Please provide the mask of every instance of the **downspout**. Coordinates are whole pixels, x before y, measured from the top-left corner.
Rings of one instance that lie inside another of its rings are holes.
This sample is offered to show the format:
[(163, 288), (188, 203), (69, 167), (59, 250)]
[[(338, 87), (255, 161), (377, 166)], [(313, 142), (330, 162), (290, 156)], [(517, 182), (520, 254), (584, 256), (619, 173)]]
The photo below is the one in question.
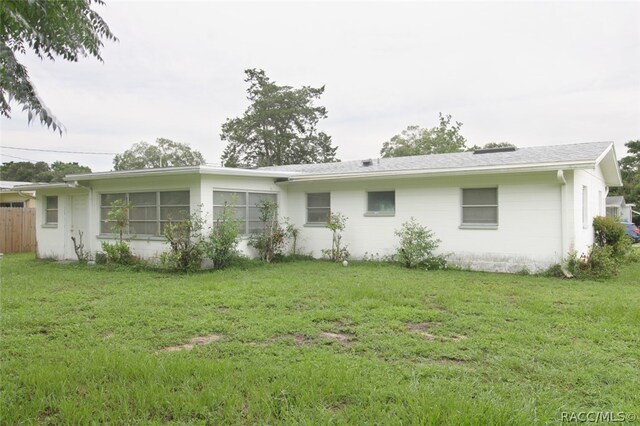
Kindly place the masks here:
[(568, 247), (566, 247), (566, 229), (567, 225), (566, 208), (566, 202), (567, 196), (566, 194), (567, 182), (565, 178), (563, 170), (558, 170), (556, 176), (557, 180), (560, 185), (560, 204), (561, 226), (560, 236), (561, 246), (560, 253), (563, 258), (568, 251)]

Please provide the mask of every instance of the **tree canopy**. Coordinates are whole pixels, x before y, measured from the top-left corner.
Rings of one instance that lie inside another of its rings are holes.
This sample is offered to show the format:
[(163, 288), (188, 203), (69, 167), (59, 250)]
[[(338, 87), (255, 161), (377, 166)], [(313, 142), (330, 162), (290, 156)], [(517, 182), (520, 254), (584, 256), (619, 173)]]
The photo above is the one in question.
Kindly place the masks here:
[(2, 180), (10, 181), (31, 182), (63, 182), (63, 178), (67, 175), (71, 174), (92, 173), (89, 167), (79, 165), (77, 162), (69, 162), (55, 161), (50, 165), (45, 162), (38, 162), (34, 163), (28, 162), (6, 162), (0, 165), (0, 176)]
[(158, 138), (155, 144), (150, 144), (146, 142), (135, 143), (131, 148), (115, 156), (113, 163), (115, 171), (153, 168), (191, 166), (201, 165), (205, 164), (205, 160), (202, 154), (198, 151), (191, 148), (188, 144), (175, 142), (164, 138)]
[(222, 126), (221, 138), (228, 143), (222, 155), (223, 164), (228, 167), (241, 167), (246, 168), (277, 165), (318, 163), (338, 161), (335, 156), (337, 148), (332, 146), (331, 137), (317, 129), (318, 122), (327, 117), (326, 107), (314, 105), (314, 101), (320, 98), (324, 91), (324, 87), (314, 88), (306, 86), (296, 89), (289, 86), (279, 86), (268, 78), (263, 70), (247, 68), (245, 81), (249, 83), (247, 99), (252, 103), (242, 116), (227, 120)]
[(628, 141), (625, 145), (628, 151), (627, 156), (624, 157), (619, 161), (623, 183), (623, 187), (611, 189), (610, 195), (622, 195), (627, 203), (634, 203), (636, 207), (640, 206), (640, 139)]
[(389, 141), (384, 142), (383, 146), (380, 152), (383, 158), (408, 156), (415, 155), (436, 154), (466, 151), (466, 139), (460, 134), (461, 122), (451, 123), (451, 115), (444, 116), (439, 112), (439, 125), (432, 128), (422, 128), (416, 125), (409, 126), (398, 135), (393, 136)]
[(91, 7), (93, 2), (99, 5), (105, 4), (100, 0), (71, 0), (61, 1), (39, 0), (0, 1), (0, 70), (0, 114), (10, 119), (11, 115), (10, 101), (14, 100), (27, 113), (29, 123), (36, 117), (40, 119), (41, 124), (62, 132), (63, 126), (51, 113), (39, 97), (29, 77), (26, 67), (18, 62), (16, 54), (25, 54), (28, 47), (40, 58), (53, 60), (58, 56), (68, 61), (77, 62), (78, 58), (92, 56), (102, 61), (100, 50), (103, 45), (102, 39), (117, 40), (103, 19)]

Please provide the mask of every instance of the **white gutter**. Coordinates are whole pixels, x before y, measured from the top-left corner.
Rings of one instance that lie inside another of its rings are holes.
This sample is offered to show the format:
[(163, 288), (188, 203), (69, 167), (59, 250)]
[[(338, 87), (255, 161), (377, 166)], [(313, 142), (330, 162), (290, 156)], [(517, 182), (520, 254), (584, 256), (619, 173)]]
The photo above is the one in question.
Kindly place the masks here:
[(580, 169), (587, 167), (594, 167), (594, 161), (583, 162), (547, 163), (533, 166), (529, 165), (493, 166), (484, 166), (460, 169), (462, 168), (435, 169), (427, 170), (423, 169), (409, 170), (397, 170), (364, 172), (354, 172), (329, 174), (301, 175), (289, 177), (287, 182), (296, 182), (315, 181), (345, 179), (364, 179), (374, 177), (401, 177), (408, 178), (427, 175), (444, 176), (451, 176), (477, 174), (522, 172), (538, 172), (555, 171), (559, 168), (566, 170)]
[(56, 189), (73, 188), (77, 188), (77, 183), (76, 185), (67, 183), (47, 183), (43, 184), (23, 185), (13, 187), (17, 191), (34, 191), (46, 189)]

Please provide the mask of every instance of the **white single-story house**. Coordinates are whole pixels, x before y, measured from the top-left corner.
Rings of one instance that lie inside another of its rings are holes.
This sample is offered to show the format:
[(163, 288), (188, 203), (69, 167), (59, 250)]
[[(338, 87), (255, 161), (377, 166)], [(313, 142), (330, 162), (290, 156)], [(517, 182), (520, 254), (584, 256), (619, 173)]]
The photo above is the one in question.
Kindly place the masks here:
[[(367, 254), (383, 256), (393, 254), (398, 243), (394, 231), (412, 217), (432, 230), (441, 241), (439, 253), (450, 254), (449, 261), (473, 269), (513, 272), (525, 269), (537, 271), (559, 262), (571, 251), (585, 252), (593, 242), (592, 220), (596, 216), (606, 214), (605, 203), (609, 187), (622, 185), (621, 177), (613, 144), (608, 142), (492, 150), (305, 165), (294, 165), (247, 169), (201, 166), (94, 173), (66, 176), (66, 183), (30, 186), (23, 189), (37, 189), (37, 256), (75, 259), (71, 235), (83, 231), (85, 248), (92, 252), (100, 251), (102, 241), (115, 239), (110, 224), (105, 221), (113, 199), (127, 199), (131, 204), (129, 233), (132, 249), (139, 256), (152, 259), (168, 249), (160, 233), (168, 218), (176, 218), (182, 212), (201, 211), (210, 225), (222, 205), (233, 196), (245, 236), (259, 228), (257, 202), (264, 198), (276, 199), (281, 215), (301, 229), (298, 244), (304, 252), (320, 257), (322, 249), (331, 248), (331, 232), (323, 226), (330, 212), (340, 212), (348, 218), (343, 238), (353, 258), (361, 258)], [(244, 238), (239, 249), (251, 255)]]
[(633, 207), (635, 207), (635, 204), (627, 204), (623, 196), (612, 196), (606, 198), (606, 215), (610, 217), (616, 218), (623, 222), (629, 223), (632, 222), (632, 216), (634, 212)]

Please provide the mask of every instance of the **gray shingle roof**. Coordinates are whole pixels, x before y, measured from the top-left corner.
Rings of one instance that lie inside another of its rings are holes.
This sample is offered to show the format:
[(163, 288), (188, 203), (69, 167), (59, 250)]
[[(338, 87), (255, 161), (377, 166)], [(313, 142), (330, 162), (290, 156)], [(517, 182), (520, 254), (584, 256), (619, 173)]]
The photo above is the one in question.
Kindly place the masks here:
[(525, 165), (574, 162), (587, 162), (597, 160), (613, 142), (592, 142), (586, 143), (522, 148), (509, 152), (497, 152), (481, 154), (470, 152), (374, 159), (371, 166), (363, 166), (363, 160), (357, 160), (332, 163), (292, 165), (264, 167), (257, 170), (268, 170), (288, 172), (295, 172), (312, 175), (321, 174), (333, 174), (367, 172), (386, 172), (416, 170), (461, 169), (481, 167), (487, 167)]

